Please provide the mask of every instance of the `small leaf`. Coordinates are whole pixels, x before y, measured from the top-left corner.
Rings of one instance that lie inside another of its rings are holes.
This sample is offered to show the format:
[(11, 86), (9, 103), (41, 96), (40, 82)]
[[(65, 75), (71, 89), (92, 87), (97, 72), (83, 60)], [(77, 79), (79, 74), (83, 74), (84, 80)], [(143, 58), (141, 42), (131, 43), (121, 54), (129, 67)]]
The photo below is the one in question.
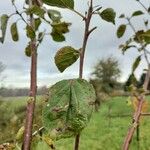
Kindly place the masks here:
[(140, 30), (138, 31), (137, 31), (135, 35), (134, 40), (135, 41), (138, 43), (139, 43), (143, 42), (144, 38), (143, 39), (144, 32), (145, 34), (144, 30)]
[(53, 28), (51, 34), (53, 40), (57, 42), (61, 42), (65, 41), (65, 36), (63, 34), (56, 32)]
[(123, 44), (118, 47), (122, 50), (123, 56), (127, 50), (131, 48), (135, 48), (137, 46), (133, 45), (129, 45), (125, 44), (124, 46)]
[(16, 136), (16, 140), (19, 141), (21, 141), (23, 138), (24, 133), (25, 129), (25, 127), (23, 125), (18, 131)]
[(31, 44), (29, 43), (25, 49), (25, 54), (27, 57), (31, 57), (32, 49), (31, 48)]
[(1, 26), (2, 36), (0, 38), (0, 42), (3, 43), (4, 41), (6, 32), (8, 19), (9, 19), (8, 15), (4, 14), (3, 14), (0, 19), (1, 23), (0, 22)]
[(55, 63), (60, 72), (62, 72), (67, 68), (73, 64), (79, 57), (79, 51), (78, 51), (73, 48), (69, 46), (66, 46), (64, 47), (59, 50), (58, 51), (55, 56)]
[(150, 42), (150, 30), (148, 30), (142, 34), (141, 36), (142, 40), (143, 38), (144, 40), (148, 45)]
[(40, 7), (36, 5), (32, 6), (31, 8), (27, 9), (27, 14), (34, 14), (42, 18), (44, 18), (45, 10)]
[(144, 23), (146, 27), (148, 26), (148, 22), (150, 21), (146, 20), (145, 19)]
[(150, 12), (150, 7), (148, 7), (148, 12)]
[(125, 16), (126, 15), (122, 14), (118, 17), (121, 18), (125, 18)]
[(32, 27), (28, 25), (26, 27), (26, 33), (27, 37), (31, 39), (32, 41), (35, 37), (35, 33)]
[(57, 23), (53, 22), (51, 25), (55, 31), (56, 32), (60, 34), (64, 34), (68, 32), (69, 32), (69, 27), (71, 24), (72, 23), (61, 22)]
[(19, 37), (17, 27), (17, 23), (13, 23), (11, 26), (11, 33), (13, 41), (18, 41), (19, 39)]
[(115, 19), (116, 15), (115, 11), (111, 8), (108, 8), (104, 10), (100, 13), (99, 11), (99, 14), (103, 20), (107, 21), (108, 22), (113, 22), (111, 23), (115, 24)]
[(74, 9), (74, 0), (43, 0), (43, 4), (44, 3), (48, 5), (58, 7), (65, 8), (69, 8)]
[(48, 11), (48, 15), (50, 19), (54, 22), (60, 22), (61, 17), (62, 19), (60, 12), (56, 10), (51, 9), (49, 10)]
[(132, 17), (141, 15), (145, 14), (143, 12), (139, 10), (140, 11), (137, 11), (133, 12)]
[(123, 24), (121, 25), (120, 25), (117, 31), (117, 37), (120, 38), (123, 36), (126, 30), (126, 26), (127, 25)]
[(38, 40), (40, 44), (43, 40), (45, 33), (44, 32), (40, 32), (38, 35)]
[(69, 33), (69, 26), (72, 24), (64, 22), (60, 22), (56, 23), (58, 22), (54, 22), (50, 25), (52, 26), (52, 30), (51, 35), (54, 41), (59, 42), (65, 41), (65, 38), (63, 34), (67, 33), (68, 31)]
[(42, 138), (43, 141), (46, 142), (46, 143), (49, 147), (54, 149), (54, 142), (53, 141), (49, 136), (43, 135)]
[(35, 30), (36, 32), (41, 24), (41, 19), (40, 18), (36, 18), (35, 21)]
[(133, 64), (132, 68), (132, 72), (134, 72), (139, 65), (141, 60), (141, 56), (138, 56)]

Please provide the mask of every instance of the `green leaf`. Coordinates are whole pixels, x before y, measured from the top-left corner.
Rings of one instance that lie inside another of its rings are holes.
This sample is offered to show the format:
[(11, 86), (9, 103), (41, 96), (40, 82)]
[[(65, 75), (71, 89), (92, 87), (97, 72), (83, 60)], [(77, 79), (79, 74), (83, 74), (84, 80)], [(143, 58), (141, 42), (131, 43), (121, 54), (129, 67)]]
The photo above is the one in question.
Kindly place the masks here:
[(142, 39), (144, 39), (145, 43), (149, 44), (150, 42), (150, 30), (148, 30), (141, 35)]
[(147, 28), (149, 21), (147, 20), (145, 20), (144, 23)]
[(41, 24), (41, 19), (40, 18), (36, 18), (35, 21), (35, 30), (36, 32)]
[(59, 33), (52, 29), (51, 35), (53, 40), (57, 42), (61, 42), (65, 41), (65, 36), (63, 34)]
[(17, 27), (17, 23), (13, 23), (11, 26), (11, 34), (13, 41), (18, 41), (19, 39), (19, 37)]
[(49, 137), (55, 140), (56, 140), (73, 136), (81, 132), (87, 125), (91, 117), (93, 110), (96, 97), (95, 92), (95, 91), (92, 85), (85, 80), (81, 79), (72, 79), (68, 80), (63, 80), (57, 83), (50, 88), (48, 93), (47, 102), (43, 110), (43, 114), (42, 116), (43, 120), (43, 124), (46, 129), (46, 131), (50, 134)]
[(99, 11), (99, 14), (103, 20), (108, 21), (106, 22), (110, 22), (114, 24), (115, 24), (115, 19), (116, 15), (115, 11), (111, 8), (108, 8), (104, 10), (100, 13)]
[(55, 56), (55, 63), (60, 72), (63, 72), (66, 68), (70, 66), (75, 62), (76, 62), (76, 61), (79, 57), (79, 51), (78, 51), (73, 48), (69, 46), (66, 46), (64, 47), (59, 50), (58, 51)]
[(117, 31), (117, 37), (120, 38), (123, 36), (126, 30), (126, 26), (127, 25), (123, 24), (121, 25), (120, 25)]
[(132, 68), (132, 72), (134, 72), (139, 65), (141, 60), (141, 56), (138, 56), (133, 64)]
[(62, 19), (60, 12), (56, 10), (51, 9), (49, 10), (48, 11), (48, 15), (50, 19), (54, 22), (60, 22), (61, 17)]
[(31, 48), (31, 44), (29, 43), (25, 49), (25, 54), (27, 57), (31, 57), (32, 49)]
[(141, 15), (145, 14), (143, 12), (139, 10), (140, 11), (137, 11), (133, 12), (132, 17)]
[(38, 35), (38, 40), (40, 44), (42, 42), (45, 35), (45, 33), (44, 32), (40, 32)]
[(43, 0), (43, 4), (44, 3), (48, 5), (58, 7), (65, 8), (69, 8), (73, 9), (74, 7), (74, 0)]
[(56, 23), (58, 22), (54, 22), (50, 25), (52, 26), (52, 30), (51, 35), (54, 41), (59, 42), (65, 41), (65, 38), (63, 34), (67, 33), (68, 31), (69, 33), (69, 26), (72, 24), (64, 22), (60, 22)]
[(148, 7), (148, 11), (150, 14), (150, 7)]
[(32, 27), (28, 25), (26, 27), (26, 33), (27, 37), (31, 39), (32, 41), (35, 37), (35, 33)]
[(2, 36), (0, 38), (0, 42), (3, 43), (4, 41), (6, 32), (8, 19), (9, 19), (8, 15), (4, 14), (3, 14), (0, 19), (1, 23), (0, 22), (1, 26)]
[(27, 14), (34, 14), (42, 18), (44, 18), (45, 10), (40, 7), (36, 5), (32, 6), (31, 8), (27, 9)]
[(51, 25), (52, 27), (55, 31), (56, 32), (60, 34), (64, 34), (68, 32), (69, 32), (69, 27), (71, 24), (72, 23), (60, 22), (59, 23), (53, 22)]
[(121, 18), (125, 18), (125, 16), (126, 15), (122, 14), (118, 17)]
[(145, 32), (143, 31), (145, 30), (140, 30), (138, 31), (137, 31), (135, 35), (134, 40), (135, 41), (138, 43), (139, 43), (143, 42), (144, 38), (143, 36)]

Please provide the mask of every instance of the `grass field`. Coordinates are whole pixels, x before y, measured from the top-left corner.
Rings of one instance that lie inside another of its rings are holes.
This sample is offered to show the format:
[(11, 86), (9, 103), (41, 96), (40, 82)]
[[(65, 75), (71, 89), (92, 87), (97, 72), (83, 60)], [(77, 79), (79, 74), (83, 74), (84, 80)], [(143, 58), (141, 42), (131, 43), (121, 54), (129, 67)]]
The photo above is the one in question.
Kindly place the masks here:
[[(86, 129), (82, 132), (80, 146), (80, 150), (120, 150), (125, 136), (132, 120), (131, 116), (132, 114), (132, 108), (126, 105), (126, 97), (115, 97), (102, 104), (100, 109), (98, 113), (93, 113), (93, 116), (89, 124)], [(23, 121), (25, 109), (25, 98), (21, 97), (22, 98), (9, 98), (5, 99), (5, 102), (0, 102), (0, 143), (8, 140), (9, 139), (13, 138), (15, 134), (17, 129), (21, 126)], [(149, 141), (150, 133), (150, 117), (142, 118), (140, 126), (140, 141), (139, 148), (136, 139), (136, 133), (129, 149), (134, 150), (150, 150), (150, 139)], [(73, 148), (74, 138), (68, 139), (63, 139), (56, 142), (55, 145), (57, 150), (72, 150)], [(40, 141), (33, 149), (38, 150), (48, 150), (47, 145)], [(39, 122), (40, 118), (41, 109), (36, 109), (36, 118), (35, 122), (38, 122), (40, 128), (41, 122)], [(130, 116), (124, 117), (118, 117), (125, 114), (131, 114)], [(41, 104), (40, 97), (39, 97), (38, 104)], [(107, 117), (111, 115), (114, 117)], [(18, 120), (17, 122), (16, 124), (16, 120)]]

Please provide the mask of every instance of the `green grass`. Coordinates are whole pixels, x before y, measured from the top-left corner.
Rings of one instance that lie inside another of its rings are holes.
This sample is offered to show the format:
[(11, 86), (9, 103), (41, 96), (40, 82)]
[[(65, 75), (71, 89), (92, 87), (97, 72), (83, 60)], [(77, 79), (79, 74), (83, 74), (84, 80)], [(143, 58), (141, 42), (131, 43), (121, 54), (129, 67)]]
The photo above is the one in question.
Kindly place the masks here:
[[(115, 97), (104, 103), (102, 105), (98, 113), (94, 113), (92, 118), (89, 124), (86, 129), (82, 132), (81, 137), (80, 146), (80, 150), (120, 150), (123, 143), (124, 138), (127, 132), (129, 127), (132, 120), (132, 108), (126, 105), (126, 98), (124, 97)], [(140, 150), (150, 150), (150, 139), (149, 141), (150, 133), (150, 119), (149, 117), (145, 117), (141, 122), (140, 127)], [(7, 107), (5, 111), (7, 117), (13, 116), (14, 114), (17, 115), (16, 110), (25, 105), (25, 98), (19, 98), (14, 101), (10, 101), (5, 102), (0, 105), (0, 109), (4, 109), (4, 104), (5, 106), (7, 102)], [(69, 150), (73, 149), (74, 139), (75, 138), (70, 138), (68, 139), (63, 139), (56, 142), (55, 145), (57, 150)], [(43, 142), (39, 142), (34, 149), (37, 150), (47, 150), (49, 149), (47, 145)], [(136, 138), (135, 134), (130, 148), (132, 150), (138, 150)], [(7, 135), (8, 133), (3, 127), (3, 131), (0, 130), (0, 135)], [(119, 117), (119, 115), (123, 115), (121, 114), (131, 114), (131, 116), (127, 117)], [(8, 123), (5, 128), (10, 131), (9, 123)], [(2, 139), (0, 136), (0, 139), (7, 140), (8, 135), (3, 137)], [(108, 116), (110, 114), (114, 116), (117, 116), (110, 119)], [(20, 125), (23, 120), (21, 118)], [(111, 109), (109, 113), (109, 108), (111, 108)], [(18, 126), (20, 126), (19, 124), (18, 122)], [(39, 110), (38, 113), (40, 112)], [(12, 135), (14, 134), (13, 132)]]

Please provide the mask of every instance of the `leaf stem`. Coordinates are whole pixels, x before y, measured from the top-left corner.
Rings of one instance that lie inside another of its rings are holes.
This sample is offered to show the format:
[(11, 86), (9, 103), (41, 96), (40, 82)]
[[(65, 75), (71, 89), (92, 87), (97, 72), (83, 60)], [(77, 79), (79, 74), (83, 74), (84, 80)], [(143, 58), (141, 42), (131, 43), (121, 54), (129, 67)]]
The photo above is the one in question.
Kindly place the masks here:
[[(87, 16), (84, 18), (83, 19), (85, 23), (85, 26), (84, 35), (82, 47), (80, 53), (80, 57), (79, 72), (79, 78), (83, 79), (82, 78), (83, 76), (83, 71), (84, 61), (86, 48), (88, 40), (89, 35), (97, 28), (95, 27), (90, 30), (89, 27), (90, 29), (90, 24), (93, 13), (93, 0), (91, 0), (90, 3), (90, 5), (88, 9)], [(75, 145), (74, 150), (78, 150), (79, 149), (80, 135), (81, 134), (77, 134), (75, 138)]]

